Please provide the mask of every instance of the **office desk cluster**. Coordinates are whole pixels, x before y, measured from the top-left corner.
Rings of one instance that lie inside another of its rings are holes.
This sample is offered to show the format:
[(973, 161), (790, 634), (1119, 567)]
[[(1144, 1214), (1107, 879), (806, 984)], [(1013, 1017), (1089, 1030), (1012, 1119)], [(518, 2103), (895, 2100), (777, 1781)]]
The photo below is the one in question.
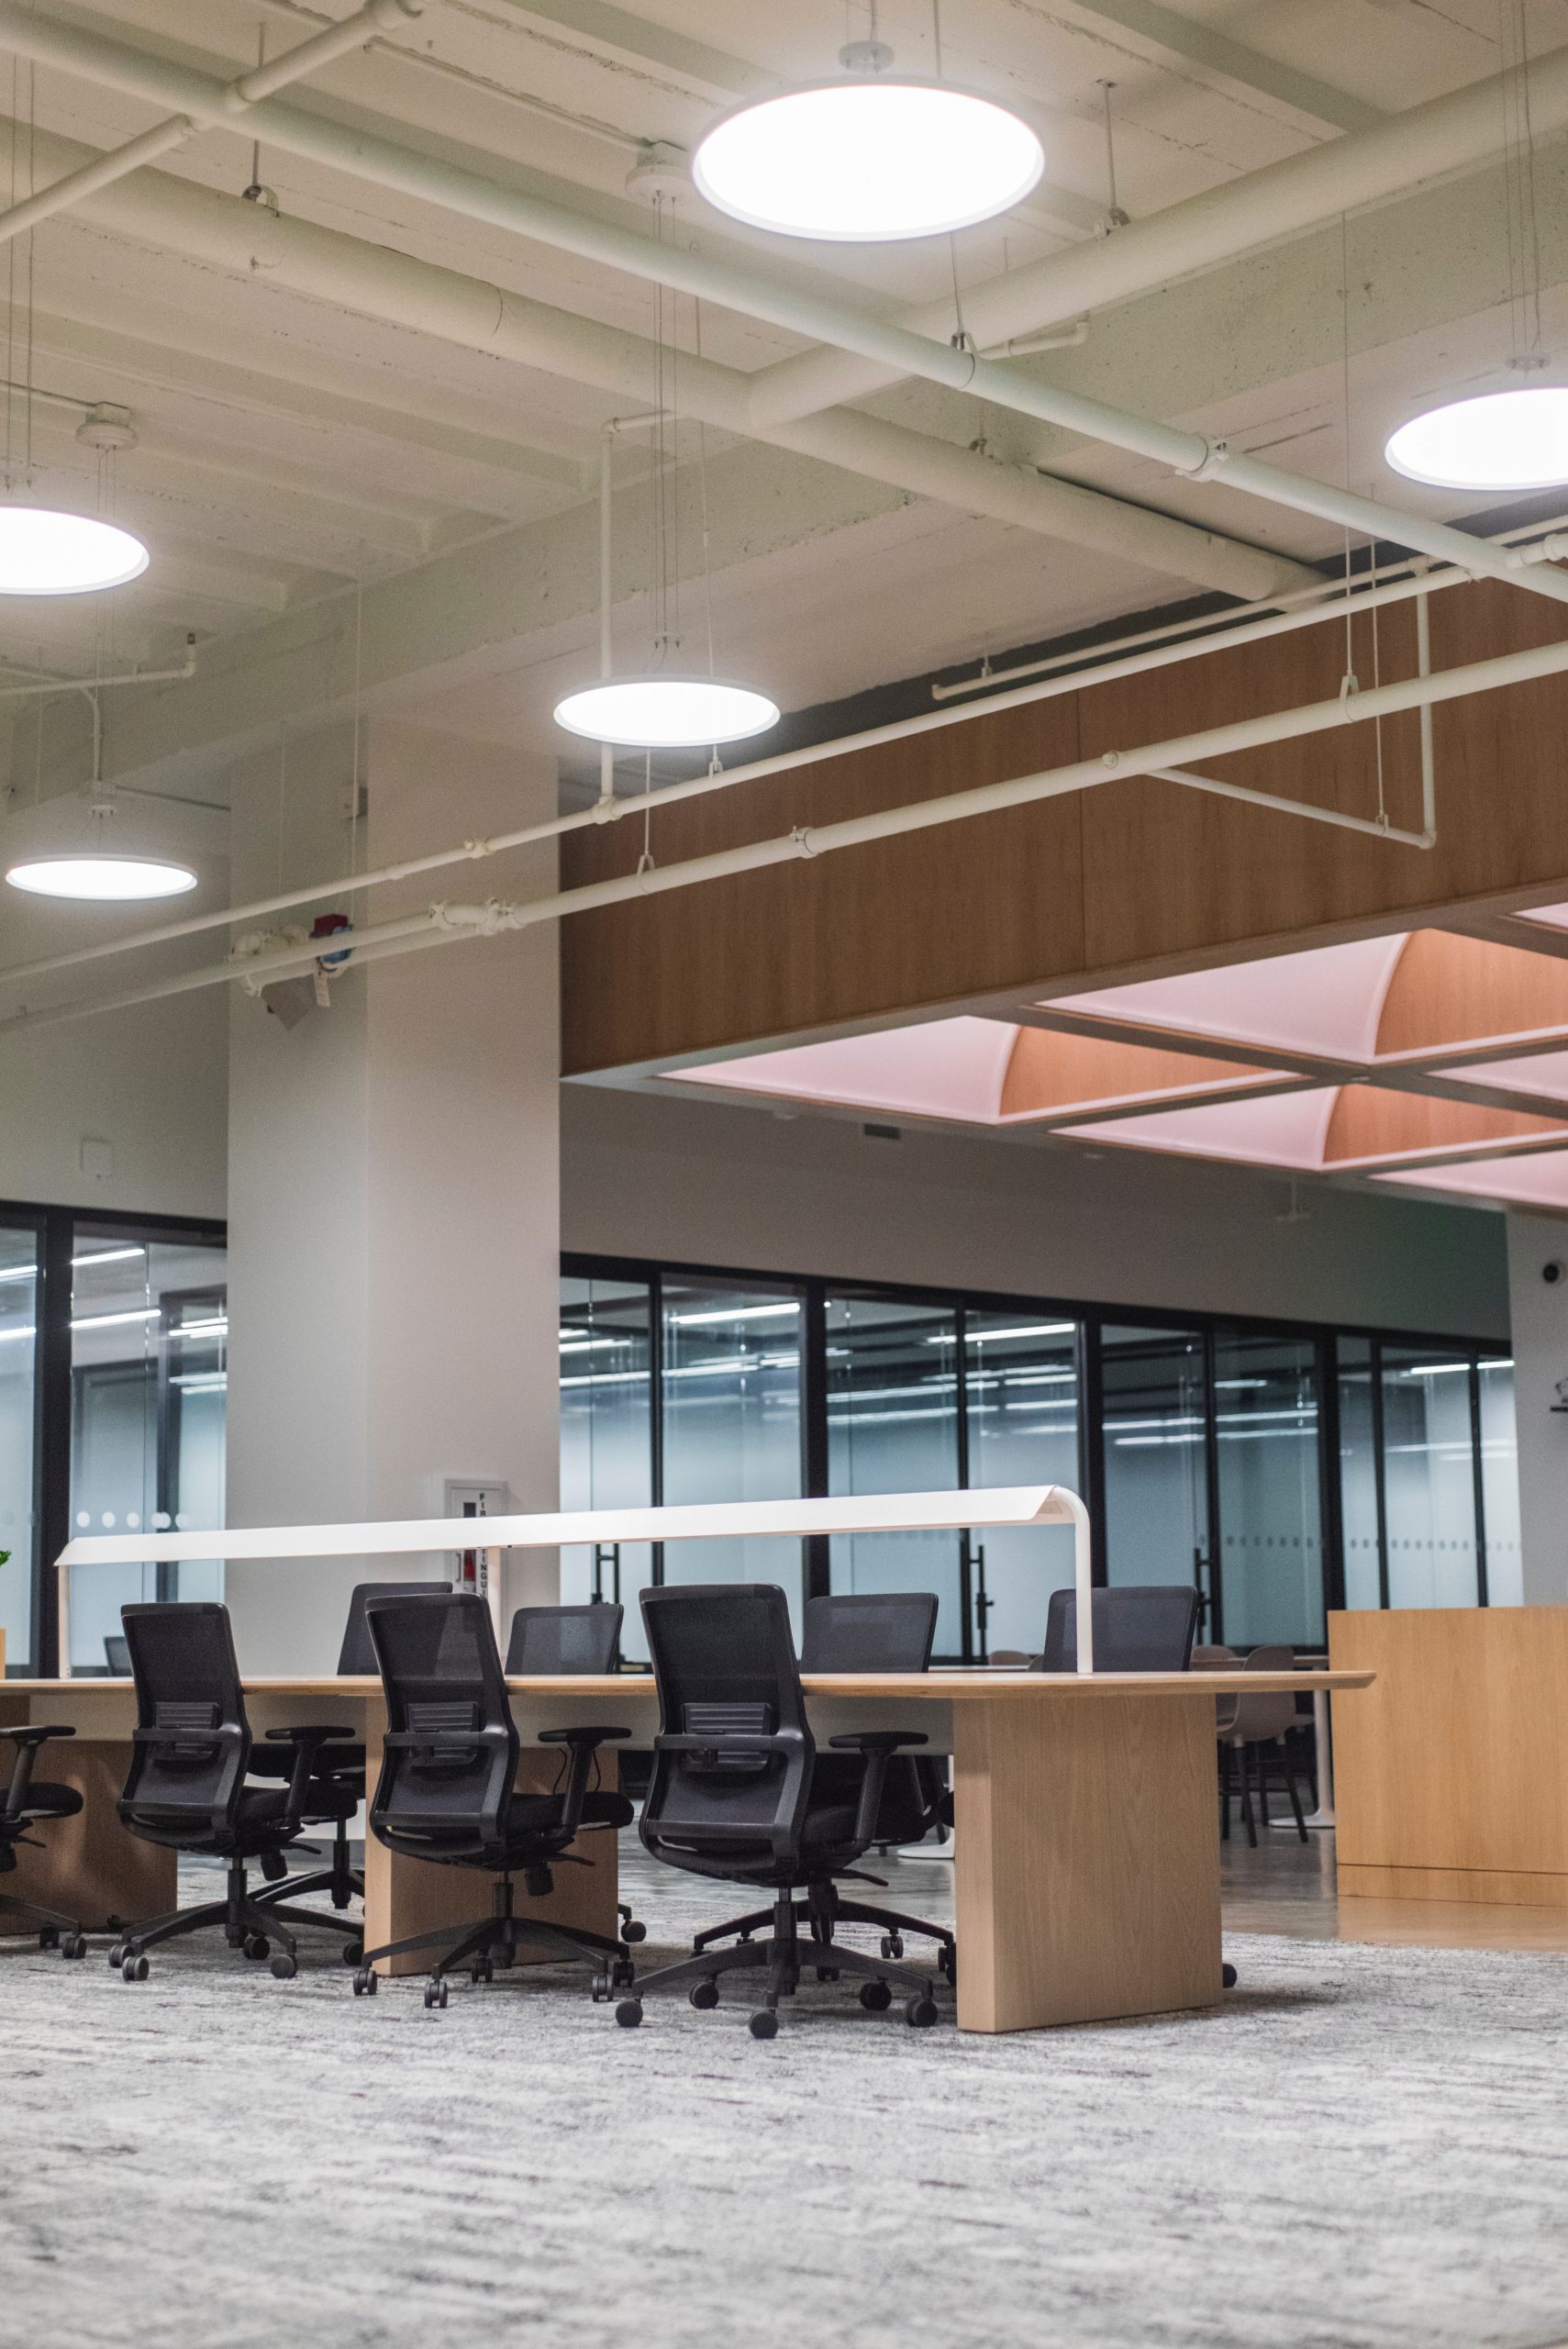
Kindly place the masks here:
[[(906, 1726), (925, 1731), (930, 1751), (953, 1757), (959, 2027), (992, 2033), (1207, 2007), (1221, 1995), (1221, 1928), (1213, 1700), (1235, 1691), (1226, 1673), (1061, 1675), (935, 1669), (923, 1675), (806, 1675), (810, 1723), (820, 1744), (838, 1732)], [(130, 1837), (117, 1815), (137, 1711), (128, 1680), (75, 1678), (0, 1683), (0, 1726), (61, 1720), (77, 1734), (50, 1752), (50, 1776), (78, 1787), (84, 1805), (37, 1850), (24, 1850), (9, 1886), (17, 1894), (80, 1917), (90, 1931), (174, 1906), (174, 1854)], [(647, 1746), (659, 1725), (652, 1679), (619, 1675), (507, 1680), (524, 1748), (517, 1789), (554, 1784), (559, 1749), (538, 1745), (540, 1731), (614, 1718)], [(365, 1945), (373, 1947), (460, 1915), (465, 1898), (481, 1916), (490, 1895), (484, 1881), (393, 1854), (371, 1838), (365, 1850)], [(385, 1728), (383, 1690), (374, 1678), (247, 1679), (246, 1704), (256, 1736), (301, 1718), (340, 1723), (375, 1756)], [(614, 1935), (617, 1886), (615, 1835), (586, 1832), (574, 1848), (588, 1866), (563, 1868), (549, 1898), (518, 1908)], [(1251, 1688), (1345, 1691), (1367, 1687), (1374, 1675), (1364, 1669), (1254, 1675)]]

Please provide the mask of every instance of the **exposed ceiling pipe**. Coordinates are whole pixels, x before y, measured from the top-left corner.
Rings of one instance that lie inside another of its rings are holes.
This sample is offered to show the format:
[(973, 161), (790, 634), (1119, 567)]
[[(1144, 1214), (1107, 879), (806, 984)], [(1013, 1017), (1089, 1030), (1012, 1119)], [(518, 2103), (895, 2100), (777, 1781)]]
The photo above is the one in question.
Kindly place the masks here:
[[(521, 904), (465, 907), (431, 907), (424, 912), (356, 932), (350, 952), (354, 962), (448, 942), (460, 936), (500, 934), (639, 899), (1073, 794), (1113, 781), (1154, 774), (1281, 741), (1338, 731), (1341, 728), (1568, 672), (1568, 640), (1280, 712), (1237, 721), (1130, 751), (1108, 750), (1096, 758), (819, 827), (798, 827), (785, 835), (582, 885)], [(15, 1014), (0, 1022), (0, 1037), (233, 982), (307, 973), (322, 955), (321, 941), (238, 960), (233, 958), (147, 985)], [(1264, 798), (1262, 804), (1316, 820), (1339, 821), (1338, 811)]]
[(356, 12), (302, 42), (271, 62), (260, 65), (224, 86), (210, 113), (179, 112), (116, 149), (101, 155), (0, 213), (0, 243), (6, 242), (183, 145), (204, 129), (246, 111), (261, 99), (365, 43), (373, 35), (418, 18), (424, 0), (367, 0)]
[[(962, 291), (965, 327), (983, 347), (1022, 339), (1206, 269), (1406, 191), (1423, 181), (1480, 164), (1501, 150), (1509, 76), (1497, 76), (1466, 85), (1367, 128), (1324, 141), (1129, 224)], [(773, 363), (754, 377), (757, 418), (778, 420), (864, 395), (895, 379), (892, 372), (840, 351), (819, 348)], [(1536, 138), (1568, 125), (1568, 48), (1530, 61), (1529, 118)], [(920, 305), (901, 314), (900, 324), (915, 334), (945, 337), (951, 329), (951, 303)]]
[[(1165, 643), (1095, 663), (1082, 652), (1072, 674), (1050, 676), (1028, 686), (915, 717), (635, 794), (597, 801), (586, 809), (353, 875), (351, 888), (358, 893), (559, 839), (569, 833), (835, 758), (848, 756), (952, 724), (1117, 681), (1329, 621), (1339, 627), (1368, 611), (1414, 599), (1418, 605), (1418, 674), (1429, 674), (1429, 595), (1467, 582), (1463, 573), (1424, 573), (1384, 581), (1349, 599), (1325, 592), (1318, 607), (1215, 630), (1203, 640)], [(18, 983), (84, 963), (267, 918), (344, 895), (346, 883), (338, 875), (317, 886), (296, 889), (226, 909), (188, 916), (152, 929), (0, 969), (0, 985)], [(1432, 832), (1430, 710), (1422, 707), (1422, 763), (1425, 829)]]
[[(718, 261), (541, 197), (277, 100), (266, 100), (251, 115), (270, 144), (388, 189), (852, 352), (902, 375), (915, 375), (1132, 454), (1190, 480), (1211, 481), (1323, 521), (1496, 576), (1559, 601), (1568, 601), (1568, 577), (1543, 567), (1523, 577), (1506, 554), (1455, 529), (1230, 451), (1229, 444), (1029, 379), (1015, 369), (766, 276), (755, 268)], [(0, 47), (185, 112), (211, 111), (224, 83), (95, 32), (82, 31), (10, 0), (0, 0)]]
[[(1350, 598), (1324, 590), (1318, 607), (1216, 629), (1202, 640), (1165, 643), (1095, 663), (1092, 655), (1079, 653), (1077, 668), (1010, 691), (930, 712), (635, 794), (597, 801), (588, 808), (355, 874), (350, 885), (355, 894), (555, 840), (572, 832), (931, 731), (1272, 638), (1328, 621), (1339, 626), (1366, 611), (1418, 598), (1423, 641), (1428, 593), (1468, 583), (1462, 573), (1449, 572), (1385, 580)], [(127, 936), (0, 969), (0, 985), (12, 985), (104, 958), (147, 949), (222, 928), (250, 922), (342, 896), (349, 885), (340, 874), (315, 887), (299, 888), (232, 907), (183, 918)], [(1423, 650), (1421, 674), (1430, 665)]]
[[(92, 222), (217, 265), (643, 404), (656, 374), (652, 341), (396, 251), (162, 173), (148, 172), (83, 202), (82, 215)], [(805, 419), (764, 436), (777, 445), (899, 489), (1251, 601), (1318, 582), (1318, 573), (1290, 559), (1028, 468), (1009, 465), (883, 419), (846, 411)], [(748, 375), (742, 371), (682, 352), (682, 404), (687, 415), (735, 433), (748, 434)], [(44, 167), (72, 168), (93, 150), (39, 131), (32, 145)], [(0, 125), (0, 154), (10, 134)]]

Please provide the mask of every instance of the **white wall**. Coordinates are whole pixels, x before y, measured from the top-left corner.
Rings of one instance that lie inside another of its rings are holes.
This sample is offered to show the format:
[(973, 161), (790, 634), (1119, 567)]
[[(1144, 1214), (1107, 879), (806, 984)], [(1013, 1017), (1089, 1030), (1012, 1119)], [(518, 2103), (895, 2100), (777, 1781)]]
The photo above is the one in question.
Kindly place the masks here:
[[(550, 1508), (557, 1492), (558, 1019), (554, 932), (545, 930), (387, 961), (334, 982), (332, 1006), (292, 1030), (238, 995), (232, 1008), (228, 1518), (236, 1524), (412, 1517), (439, 1510), (446, 1476), (500, 1480), (522, 1508)], [(531, 819), (553, 801), (553, 769), (449, 738), (377, 721), (368, 730), (369, 818), (360, 862), (380, 863)], [(258, 1673), (333, 1668), (350, 1586), (368, 1573), (361, 1561), (230, 1567), (227, 1586), (241, 1661)], [(344, 867), (339, 809), (351, 749), (341, 730), (294, 748), (283, 871), (295, 880)], [(251, 762), (236, 776), (236, 866), (245, 891), (277, 885), (275, 762)], [(535, 851), (484, 885), (530, 894), (554, 885), (550, 853)], [(376, 893), (370, 918), (388, 918), (440, 893), (429, 880)], [(553, 1596), (554, 1559), (546, 1569), (518, 1561), (507, 1596)], [(407, 1559), (406, 1575), (447, 1572), (448, 1560)], [(399, 1563), (375, 1562), (373, 1578), (399, 1579)]]
[[(1568, 1223), (1540, 1216), (1509, 1215), (1507, 1228), (1518, 1453), (1524, 1599), (1531, 1604), (1568, 1603), (1568, 1416), (1553, 1414), (1558, 1380), (1568, 1380)], [(1550, 1284), (1542, 1278), (1543, 1268), (1554, 1263), (1564, 1267), (1563, 1278)]]
[(1509, 1323), (1505, 1219), (1494, 1212), (1309, 1185), (1297, 1187), (1298, 1220), (1289, 1222), (1293, 1186), (1278, 1176), (1175, 1160), (953, 1137), (906, 1129), (899, 1143), (865, 1140), (858, 1122), (677, 1100), (574, 1083), (562, 1088), (562, 1244), (569, 1250), (1148, 1306), (1226, 1311), (1505, 1339)]

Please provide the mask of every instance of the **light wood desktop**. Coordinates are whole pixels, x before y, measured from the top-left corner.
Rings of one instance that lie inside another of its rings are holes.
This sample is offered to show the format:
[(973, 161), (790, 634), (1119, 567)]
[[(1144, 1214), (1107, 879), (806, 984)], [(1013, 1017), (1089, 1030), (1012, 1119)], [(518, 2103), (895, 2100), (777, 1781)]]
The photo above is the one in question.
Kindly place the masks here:
[[(1213, 1698), (1235, 1688), (1223, 1673), (1059, 1675), (976, 1670), (878, 1675), (806, 1675), (809, 1712), (819, 1742), (842, 1731), (906, 1726), (954, 1759), (959, 2026), (980, 2032), (1005, 2032), (1210, 2006), (1220, 1997), (1220, 1897)], [(128, 1762), (135, 1701), (129, 1682), (75, 1677), (55, 1682), (9, 1681), (0, 1692), (0, 1721), (59, 1720), (75, 1725), (77, 1737), (50, 1750), (48, 1776), (80, 1785), (87, 1803), (70, 1837), (52, 1830), (43, 1851), (24, 1853), (14, 1888), (76, 1912), (91, 1927), (173, 1906), (173, 1859), (121, 1830), (114, 1806)], [(589, 1722), (626, 1726), (645, 1745), (658, 1726), (652, 1679), (635, 1675), (509, 1681), (524, 1750), (520, 1784), (552, 1785), (559, 1756), (536, 1745), (541, 1729)], [(366, 1933), (373, 1943), (486, 1912), (489, 1885), (475, 1872), (427, 1865), (389, 1853), (372, 1838), (366, 1845)], [(385, 1724), (380, 1683), (371, 1678), (247, 1679), (247, 1707), (255, 1732), (299, 1720), (342, 1722), (375, 1753)], [(615, 1836), (590, 1830), (575, 1847), (589, 1867), (564, 1866), (539, 1912), (613, 1932), (617, 1887)], [(1249, 1687), (1363, 1689), (1373, 1675), (1363, 1669), (1326, 1674), (1253, 1675)]]
[(1568, 1608), (1348, 1611), (1329, 1615), (1331, 1664), (1375, 1675), (1375, 1686), (1362, 1702), (1336, 1709), (1334, 1729), (1340, 1893), (1350, 1896), (1568, 1907)]

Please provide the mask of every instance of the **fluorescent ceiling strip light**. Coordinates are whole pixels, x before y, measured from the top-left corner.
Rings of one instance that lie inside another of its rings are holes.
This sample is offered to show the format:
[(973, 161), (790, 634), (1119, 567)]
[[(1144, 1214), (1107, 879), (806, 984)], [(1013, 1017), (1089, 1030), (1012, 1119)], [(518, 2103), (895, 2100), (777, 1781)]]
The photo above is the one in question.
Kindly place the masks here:
[[(1004, 1341), (1062, 1335), (1075, 1335), (1078, 1325), (1071, 1320), (1035, 1325), (1023, 1325), (997, 1330), (970, 1330), (965, 1333), (971, 1342), (981, 1344)], [(927, 1340), (927, 1343), (946, 1342), (940, 1340)]]
[(671, 1315), (671, 1320), (675, 1326), (693, 1327), (740, 1321), (797, 1313), (801, 1309), (798, 1300), (780, 1303)]
[(111, 1249), (90, 1254), (72, 1255), (72, 1268), (82, 1268), (142, 1258), (147, 1252), (140, 1244)]
[(159, 1316), (161, 1309), (158, 1305), (145, 1308), (76, 1318), (72, 1319), (70, 1325), (72, 1330), (99, 1329), (133, 1323), (143, 1323)]
[(33, 1326), (0, 1330), (0, 1342), (33, 1338), (37, 1332)]

